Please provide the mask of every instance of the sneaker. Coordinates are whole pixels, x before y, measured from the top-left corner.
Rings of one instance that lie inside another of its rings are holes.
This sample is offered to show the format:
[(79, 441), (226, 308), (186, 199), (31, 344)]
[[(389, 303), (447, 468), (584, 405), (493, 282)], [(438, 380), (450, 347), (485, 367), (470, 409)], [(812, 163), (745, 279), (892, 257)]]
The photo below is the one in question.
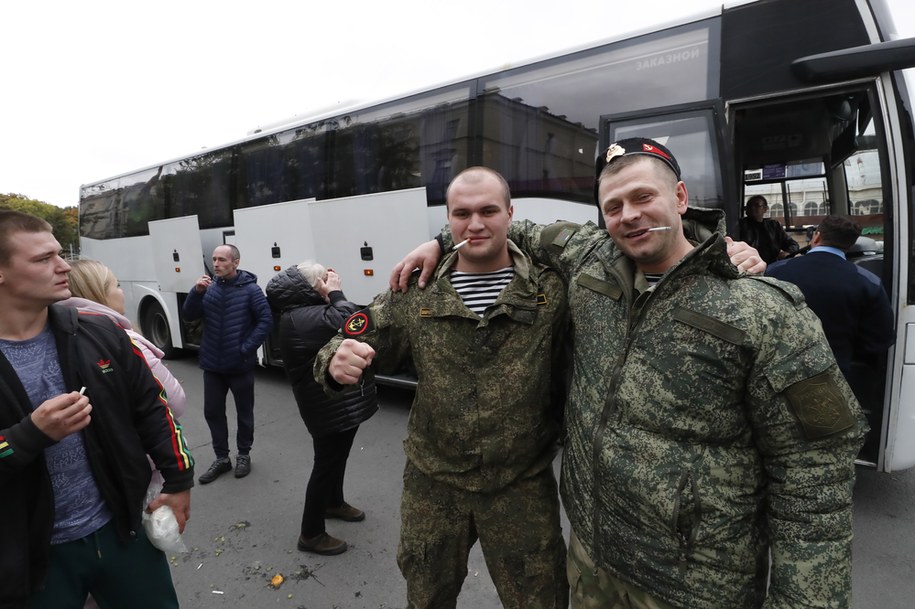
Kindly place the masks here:
[(337, 555), (346, 551), (348, 547), (346, 542), (336, 538), (325, 532), (311, 538), (306, 538), (301, 534), (298, 540), (297, 547), (299, 551), (315, 553), (321, 555)]
[(251, 471), (251, 461), (249, 455), (238, 455), (236, 459), (236, 465), (234, 475), (237, 478), (242, 478), (248, 475)]
[(198, 480), (202, 484), (207, 484), (216, 480), (219, 476), (232, 470), (232, 464), (229, 457), (226, 457), (215, 460), (206, 472), (200, 476)]
[(359, 522), (364, 520), (366, 516), (365, 512), (344, 502), (341, 506), (334, 508), (327, 508), (325, 512), (325, 519), (337, 519), (349, 522)]

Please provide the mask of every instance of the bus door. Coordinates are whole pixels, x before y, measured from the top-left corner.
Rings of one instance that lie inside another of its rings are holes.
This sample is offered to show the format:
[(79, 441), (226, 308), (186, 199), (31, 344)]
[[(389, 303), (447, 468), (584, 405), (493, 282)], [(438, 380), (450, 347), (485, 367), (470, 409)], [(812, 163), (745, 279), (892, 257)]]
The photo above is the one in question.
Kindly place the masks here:
[(315, 259), (326, 267), (333, 268), (340, 274), (346, 296), (350, 301), (364, 305), (369, 304), (377, 294), (386, 290), (390, 271), (414, 245), (429, 240), (429, 227), (426, 189), (424, 187), (317, 201), (310, 203)]
[(173, 348), (184, 346), (187, 341), (187, 335), (180, 314), (181, 307), (188, 291), (206, 271), (201, 243), (197, 215), (148, 222), (153, 263), (159, 292), (151, 291), (139, 298), (138, 318), (142, 333), (169, 356)]
[[(881, 281), (892, 303), (897, 286), (891, 253), (896, 239), (891, 212), (883, 203), (894, 198), (887, 162), (886, 141), (878, 107), (877, 91), (873, 85), (860, 85), (822, 89), (807, 93), (732, 104), (729, 110), (741, 206), (753, 195), (762, 195), (768, 200), (768, 216), (778, 221), (801, 246), (800, 255), (804, 254), (817, 225), (827, 214), (850, 215), (862, 228), (862, 236), (847, 254), (848, 260), (874, 274)], [(882, 469), (888, 429), (887, 425), (891, 404), (887, 388), (891, 387), (894, 349), (880, 354), (856, 354), (847, 378), (867, 417), (871, 430), (859, 455), (859, 461)], [(862, 320), (857, 332), (867, 331), (868, 320)]]
[[(224, 235), (224, 240), (237, 246), (241, 255), (241, 268), (255, 274), (260, 288), (265, 289), (269, 281), (278, 273), (305, 260), (318, 258), (314, 244), (310, 205), (315, 199), (306, 199), (234, 210), (234, 231), (232, 235)], [(258, 360), (268, 364), (282, 365), (282, 360), (279, 350), (279, 326), (275, 323)]]

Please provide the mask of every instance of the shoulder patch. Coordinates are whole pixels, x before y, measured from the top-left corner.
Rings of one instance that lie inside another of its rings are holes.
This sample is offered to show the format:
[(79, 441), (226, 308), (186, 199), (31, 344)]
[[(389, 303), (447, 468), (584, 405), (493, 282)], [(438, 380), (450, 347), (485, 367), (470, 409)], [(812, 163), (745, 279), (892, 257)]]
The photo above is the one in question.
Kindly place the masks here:
[(344, 337), (353, 338), (363, 335), (373, 329), (375, 325), (373, 322), (371, 312), (367, 309), (363, 309), (351, 315), (342, 325), (341, 332)]
[(558, 222), (544, 228), (541, 233), (541, 245), (548, 245), (562, 249), (566, 246), (568, 242), (579, 229), (580, 225), (569, 222)]
[(786, 397), (801, 426), (803, 433), (808, 440), (817, 440), (846, 430), (854, 424), (854, 418), (848, 404), (835, 384), (832, 376), (828, 371), (789, 386), (785, 391)]

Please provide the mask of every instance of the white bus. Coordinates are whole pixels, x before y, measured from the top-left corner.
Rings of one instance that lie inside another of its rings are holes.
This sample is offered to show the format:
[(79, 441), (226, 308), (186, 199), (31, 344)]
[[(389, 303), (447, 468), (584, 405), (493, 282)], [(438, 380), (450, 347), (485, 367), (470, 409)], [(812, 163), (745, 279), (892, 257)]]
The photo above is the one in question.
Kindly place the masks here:
[[(915, 466), (915, 331), (915, 288), (913, 190), (915, 151), (910, 100), (901, 70), (915, 64), (915, 41), (897, 40), (889, 9), (882, 0), (772, 0), (742, 3), (646, 33), (624, 37), (401, 97), (259, 132), (226, 145), (81, 187), (80, 224), (82, 256), (100, 259), (113, 268), (123, 284), (129, 313), (142, 332), (167, 352), (196, 345), (195, 330), (181, 319), (181, 304), (198, 276), (208, 271), (208, 259), (214, 246), (230, 241), (240, 247), (243, 267), (257, 274), (262, 288), (277, 271), (310, 257), (341, 271), (349, 298), (364, 304), (385, 287), (389, 270), (411, 247), (435, 234), (445, 222), (443, 193), (450, 179), (466, 166), (483, 165), (499, 170), (510, 183), (517, 217), (546, 222), (599, 220), (592, 202), (596, 151), (624, 137), (645, 136), (665, 142), (679, 157), (693, 206), (724, 209), (733, 235), (746, 197), (765, 191), (773, 214), (799, 239), (826, 213), (855, 214), (875, 245), (860, 261), (881, 276), (896, 311), (897, 341), (882, 362), (858, 362), (869, 371), (867, 386), (857, 388), (873, 428), (860, 460), (886, 472)], [(269, 340), (261, 360), (269, 364), (276, 356)]]

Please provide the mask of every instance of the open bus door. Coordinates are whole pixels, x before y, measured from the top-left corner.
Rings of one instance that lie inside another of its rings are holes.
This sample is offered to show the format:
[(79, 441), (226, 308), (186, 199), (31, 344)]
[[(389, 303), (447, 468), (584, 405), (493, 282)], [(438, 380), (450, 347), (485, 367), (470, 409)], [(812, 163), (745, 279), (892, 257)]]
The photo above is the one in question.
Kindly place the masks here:
[(165, 352), (167, 357), (172, 355), (174, 348), (184, 346), (186, 334), (181, 319), (180, 311), (188, 291), (206, 271), (197, 215), (149, 222), (150, 245), (154, 270), (159, 290), (148, 290), (138, 297), (137, 321), (144, 336)]
[[(312, 259), (329, 268), (333, 268), (342, 278), (344, 292), (349, 300), (363, 306), (369, 304), (375, 295), (386, 290), (390, 271), (400, 260), (410, 245), (429, 240), (429, 223), (425, 187), (317, 201), (313, 199), (272, 204), (235, 210), (233, 244), (240, 249), (243, 268), (257, 275), (259, 285), (263, 290), (276, 274), (307, 259)], [(278, 325), (274, 324), (261, 360), (268, 364), (282, 364), (278, 343)]]
[[(266, 288), (268, 282), (279, 272), (308, 259), (316, 259), (316, 254), (312, 235), (313, 231), (310, 206), (314, 198), (234, 210), (234, 234), (231, 241), (240, 251), (242, 268), (256, 275), (258, 283), (262, 290)], [(266, 364), (281, 365), (282, 361), (279, 349), (279, 325), (275, 322), (258, 359)]]
[[(899, 320), (899, 260), (893, 253), (897, 250), (899, 217), (892, 203), (898, 198), (892, 177), (895, 171), (881, 111), (878, 88), (874, 82), (734, 104), (729, 108), (741, 203), (753, 194), (763, 194), (769, 201), (769, 216), (778, 220), (803, 247), (815, 226), (828, 214), (849, 215), (862, 226), (862, 237), (848, 254), (848, 260), (874, 273), (881, 280)], [(887, 450), (898, 434), (895, 419), (906, 402), (891, 397), (899, 394), (891, 388), (901, 380), (895, 370), (896, 349), (892, 347), (882, 356), (856, 354), (847, 378), (872, 428), (859, 455), (859, 462), (883, 470), (896, 469)], [(862, 320), (860, 331), (867, 331), (867, 320)]]

